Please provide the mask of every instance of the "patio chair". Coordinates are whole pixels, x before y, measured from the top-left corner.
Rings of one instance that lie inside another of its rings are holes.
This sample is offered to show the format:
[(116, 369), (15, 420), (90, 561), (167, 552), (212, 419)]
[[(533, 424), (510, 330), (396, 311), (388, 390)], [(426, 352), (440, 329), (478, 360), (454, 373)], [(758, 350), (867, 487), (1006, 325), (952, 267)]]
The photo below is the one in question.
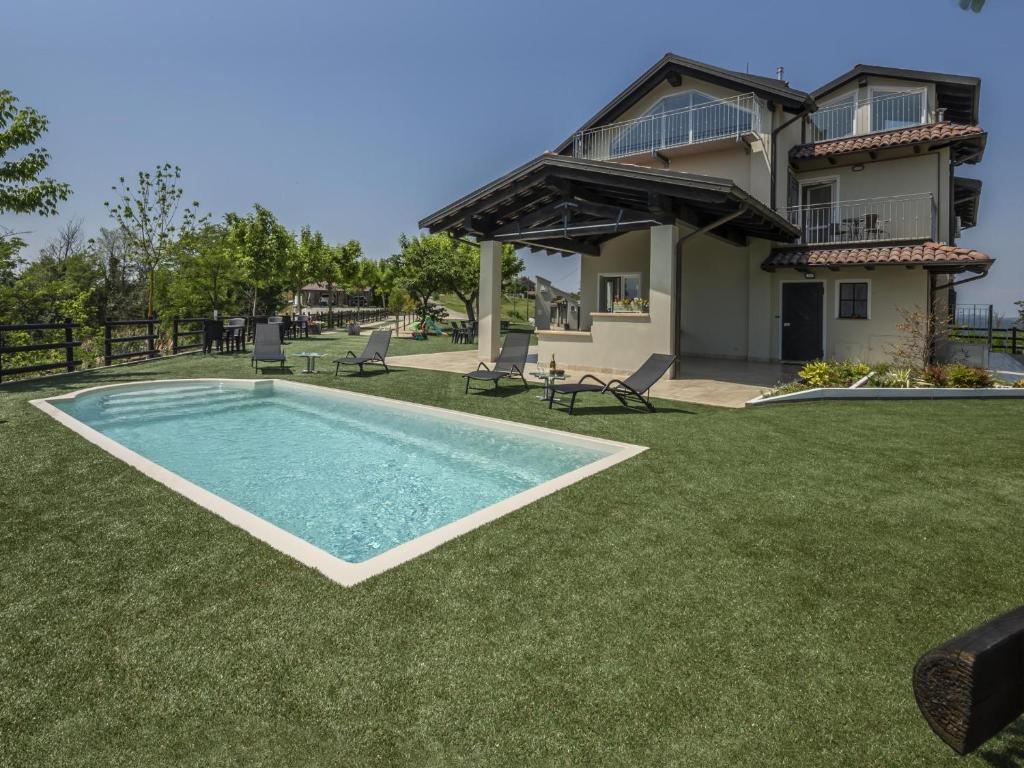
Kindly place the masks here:
[(259, 362), (279, 362), (282, 369), (286, 360), (280, 335), (279, 325), (266, 323), (256, 326), (251, 363), (259, 373)]
[[(610, 393), (624, 406), (629, 407), (630, 401), (636, 400), (652, 413), (656, 409), (645, 394), (666, 373), (676, 360), (676, 356), (667, 354), (652, 354), (640, 368), (624, 380), (614, 379), (606, 383), (591, 374), (585, 374), (577, 383), (555, 384), (550, 387), (552, 395), (549, 401), (549, 410), (555, 401), (555, 395), (571, 395), (568, 413), (573, 414), (577, 394), (591, 392), (603, 394)], [(595, 383), (583, 383), (588, 379), (592, 379)]]
[(522, 381), (525, 388), (529, 387), (524, 375), (531, 333), (523, 331), (510, 331), (506, 336), (497, 360), (491, 369), (485, 363), (480, 362), (477, 370), (464, 374), (466, 380), (465, 393), (468, 393), (471, 380), (493, 382), (496, 390), (501, 379), (519, 377)]
[(457, 321), (450, 321), (449, 334), (451, 343), (458, 343), (461, 341), (462, 331)]
[(210, 354), (215, 346), (218, 352), (223, 352), (225, 335), (225, 328), (222, 320), (204, 319), (203, 324), (203, 354)]
[(224, 327), (224, 338), (228, 351), (245, 351), (246, 335), (246, 327), (247, 323), (245, 317), (233, 317), (228, 319)]
[(339, 374), (341, 365), (358, 365), (360, 375), (364, 372), (364, 365), (371, 364), (378, 364), (384, 367), (385, 372), (390, 372), (386, 362), (386, 357), (392, 334), (392, 330), (377, 330), (372, 332), (363, 352), (359, 355), (355, 355), (352, 351), (348, 351), (345, 357), (335, 359), (336, 369), (335, 376)]

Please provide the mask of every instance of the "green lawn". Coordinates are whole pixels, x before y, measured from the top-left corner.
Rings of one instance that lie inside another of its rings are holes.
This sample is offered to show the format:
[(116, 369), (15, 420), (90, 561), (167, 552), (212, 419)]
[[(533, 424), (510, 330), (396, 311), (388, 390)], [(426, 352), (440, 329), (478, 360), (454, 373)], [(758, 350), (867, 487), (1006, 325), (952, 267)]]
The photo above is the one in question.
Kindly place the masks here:
[[(168, 377), (252, 375), (244, 358), (189, 356), (0, 389), (0, 766), (296, 765), (567, 766), (1008, 766), (1024, 746), (1023, 728), (985, 747), (985, 756), (959, 760), (929, 732), (913, 701), (909, 679), (915, 658), (930, 646), (1019, 603), (1024, 592), (1020, 511), (1024, 490), (1023, 411), (1012, 401), (827, 403), (733, 411), (666, 402), (658, 415), (629, 415), (609, 401), (589, 399), (576, 417), (545, 409), (529, 392), (465, 395), (458, 375), (408, 370), (359, 378), (318, 377), (318, 383), (639, 443), (652, 449), (353, 588), (340, 587), (140, 474), (61, 427), (26, 401), (98, 383)], [(289, 345), (289, 352), (328, 343), (318, 340)]]

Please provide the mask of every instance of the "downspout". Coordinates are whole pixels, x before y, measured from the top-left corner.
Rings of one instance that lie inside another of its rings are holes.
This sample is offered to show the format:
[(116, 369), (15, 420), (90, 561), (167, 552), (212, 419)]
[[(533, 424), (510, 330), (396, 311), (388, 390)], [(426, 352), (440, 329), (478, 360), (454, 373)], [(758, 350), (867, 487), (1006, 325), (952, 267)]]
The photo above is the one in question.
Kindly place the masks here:
[(809, 106), (789, 120), (774, 128), (771, 133), (771, 155), (770, 178), (771, 182), (770, 199), (770, 206), (773, 211), (778, 210), (776, 209), (777, 195), (777, 137), (780, 132), (796, 121), (805, 117), (813, 111), (811, 107)]
[(731, 221), (748, 212), (749, 208), (748, 204), (743, 204), (737, 210), (683, 236), (677, 241), (675, 251), (675, 280), (673, 300), (671, 304), (675, 328), (675, 336), (673, 342), (676, 358), (673, 370), (673, 378), (678, 377), (681, 364), (681, 342), (683, 331), (683, 325), (681, 313), (681, 295), (683, 283), (682, 276), (682, 260), (684, 243), (693, 238), (711, 231)]

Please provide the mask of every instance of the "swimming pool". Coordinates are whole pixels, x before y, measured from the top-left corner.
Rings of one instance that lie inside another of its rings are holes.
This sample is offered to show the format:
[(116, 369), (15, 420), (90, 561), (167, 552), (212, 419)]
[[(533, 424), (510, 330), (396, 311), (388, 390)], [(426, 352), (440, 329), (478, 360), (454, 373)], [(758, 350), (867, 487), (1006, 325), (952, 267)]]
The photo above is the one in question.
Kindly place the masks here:
[(97, 387), (32, 403), (110, 453), (286, 553), (348, 586), (418, 555), (458, 535), (643, 451), (642, 447), (285, 380), (195, 379)]

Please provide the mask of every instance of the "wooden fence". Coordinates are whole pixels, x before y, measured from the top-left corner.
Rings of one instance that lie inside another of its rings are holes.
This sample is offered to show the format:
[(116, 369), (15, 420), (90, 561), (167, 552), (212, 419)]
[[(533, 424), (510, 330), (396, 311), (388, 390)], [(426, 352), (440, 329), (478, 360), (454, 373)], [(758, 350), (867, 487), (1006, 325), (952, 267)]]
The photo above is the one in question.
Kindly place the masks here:
[(985, 328), (955, 327), (949, 331), (951, 340), (959, 342), (985, 344), (993, 351), (1014, 354), (1024, 353), (1024, 331), (1015, 327), (1011, 328)]
[[(172, 354), (179, 354), (180, 352), (204, 348), (205, 340), (205, 329), (204, 325), (206, 318), (198, 317), (182, 318), (176, 315), (172, 320)], [(188, 340), (187, 344), (182, 342), (183, 339)], [(192, 326), (183, 328), (182, 326)]]
[[(21, 374), (62, 369), (72, 373), (82, 362), (74, 358), (74, 351), (82, 342), (73, 338), (75, 329), (81, 327), (69, 318), (60, 323), (43, 323), (0, 325), (0, 383), (5, 376), (9, 377)], [(64, 361), (59, 361), (17, 366), (4, 366), (4, 357), (20, 353), (50, 350), (64, 350)], [(36, 341), (26, 344), (8, 343), (4, 335), (14, 332), (22, 332), (37, 333), (63, 331), (63, 340), (54, 342), (48, 341)]]
[[(159, 337), (157, 331), (158, 319), (154, 317), (141, 320), (108, 320), (104, 322), (104, 365), (111, 365), (113, 361), (140, 357), (153, 358), (158, 356), (156, 342)], [(124, 349), (122, 345), (128, 345), (136, 346), (145, 341), (144, 349), (129, 349), (125, 351), (115, 351)], [(115, 330), (120, 328), (127, 329), (129, 335), (119, 336), (114, 335)], [(145, 328), (145, 333), (136, 333), (134, 329)]]

